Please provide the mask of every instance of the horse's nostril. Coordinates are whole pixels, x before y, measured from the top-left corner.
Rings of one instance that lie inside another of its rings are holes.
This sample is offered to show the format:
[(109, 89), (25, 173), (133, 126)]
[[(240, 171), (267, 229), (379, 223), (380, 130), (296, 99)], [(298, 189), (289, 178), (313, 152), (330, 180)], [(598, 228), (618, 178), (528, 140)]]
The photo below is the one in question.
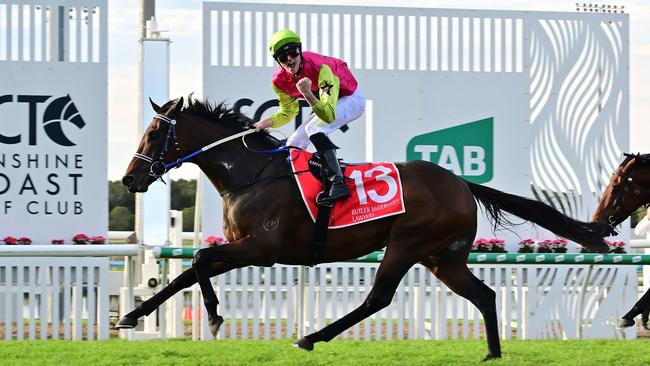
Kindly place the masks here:
[(122, 183), (123, 185), (128, 187), (129, 186), (133, 183), (134, 179), (134, 177), (130, 175), (129, 175), (122, 177)]

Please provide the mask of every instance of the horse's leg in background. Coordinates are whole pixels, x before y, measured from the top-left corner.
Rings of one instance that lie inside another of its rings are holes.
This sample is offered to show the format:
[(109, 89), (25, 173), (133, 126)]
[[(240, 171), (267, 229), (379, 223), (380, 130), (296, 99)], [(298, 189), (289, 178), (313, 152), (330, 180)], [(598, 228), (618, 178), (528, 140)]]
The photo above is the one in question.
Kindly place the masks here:
[(443, 282), (453, 291), (473, 303), (479, 310), (483, 316), (485, 325), (489, 353), (484, 360), (501, 357), (500, 341), (499, 339), (495, 292), (476, 277), (468, 268), (464, 259), (455, 261), (436, 263), (422, 263), (437, 277)]
[(417, 261), (412, 255), (410, 251), (397, 249), (394, 248), (395, 242), (387, 247), (385, 256), (378, 268), (373, 286), (365, 301), (357, 308), (340, 319), (328, 325), (322, 329), (314, 333), (308, 335), (300, 339), (293, 344), (295, 346), (305, 350), (312, 351), (314, 343), (323, 341), (328, 342), (339, 334), (355, 324), (389, 305), (401, 280), (406, 273)]
[(208, 322), (211, 333), (215, 338), (223, 321), (222, 317), (218, 315), (217, 308), (219, 302), (215, 292), (210, 281), (210, 265), (215, 262), (225, 262), (232, 263), (236, 267), (241, 267), (250, 265), (257, 266), (271, 266), (275, 263), (276, 253), (271, 253), (263, 250), (269, 248), (250, 236), (245, 238), (228, 244), (200, 249), (194, 256), (192, 266), (201, 289), (204, 302), (208, 316)]
[[(160, 291), (145, 301), (138, 307), (122, 317), (119, 322), (114, 327), (118, 329), (130, 329), (135, 327), (139, 318), (143, 316), (147, 316), (157, 309), (159, 306), (176, 293), (197, 283), (196, 275), (191, 268), (183, 272)], [(212, 277), (229, 271), (243, 266), (234, 263), (216, 262), (209, 265), (209, 276)]]
[(633, 326), (635, 323), (634, 319), (637, 315), (641, 314), (650, 307), (650, 290), (647, 290), (644, 294), (635, 304), (630, 310), (629, 312), (625, 314), (619, 322), (618, 327), (623, 328)]

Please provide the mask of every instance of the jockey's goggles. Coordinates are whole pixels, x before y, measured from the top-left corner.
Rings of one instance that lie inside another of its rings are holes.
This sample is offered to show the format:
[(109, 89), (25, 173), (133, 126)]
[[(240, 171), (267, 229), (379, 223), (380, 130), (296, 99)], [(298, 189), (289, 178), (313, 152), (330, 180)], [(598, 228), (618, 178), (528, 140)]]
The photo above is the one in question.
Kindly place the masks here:
[(288, 61), (288, 57), (291, 56), (292, 58), (296, 58), (301, 53), (301, 49), (300, 45), (296, 44), (291, 44), (293, 45), (287, 45), (277, 52), (275, 56), (275, 59), (283, 63)]

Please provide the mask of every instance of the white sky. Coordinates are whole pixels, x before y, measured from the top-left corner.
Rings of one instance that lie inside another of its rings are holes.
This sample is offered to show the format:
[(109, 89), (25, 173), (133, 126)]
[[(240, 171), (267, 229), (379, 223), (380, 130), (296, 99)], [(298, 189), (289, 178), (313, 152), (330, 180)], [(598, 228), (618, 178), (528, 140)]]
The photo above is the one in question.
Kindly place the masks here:
[[(108, 117), (109, 165), (108, 180), (120, 180), (141, 136), (137, 136), (138, 100), (138, 46), (140, 19), (140, 0), (110, 0), (108, 12), (109, 42), (108, 76), (109, 98)], [(170, 98), (185, 96), (193, 91), (197, 97), (201, 97), (202, 83), (201, 46), (202, 0), (157, 0), (156, 15), (160, 29), (169, 30), (166, 34), (171, 40)], [(650, 153), (650, 129), (647, 118), (650, 114), (650, 7), (650, 1), (601, 1), (596, 4), (624, 5), (626, 13), (630, 13), (630, 151)], [(359, 5), (402, 6), (436, 8), (558, 11), (570, 12), (575, 11), (575, 1), (561, 0), (542, 0), (538, 1), (520, 0), (441, 0), (435, 1), (413, 0), (401, 3), (394, 0), (355, 1), (319, 1), (301, 0), (282, 3), (342, 5)], [(195, 178), (198, 172), (193, 165), (187, 164), (180, 169), (172, 171), (172, 178)], [(161, 104), (166, 101), (156, 101)]]

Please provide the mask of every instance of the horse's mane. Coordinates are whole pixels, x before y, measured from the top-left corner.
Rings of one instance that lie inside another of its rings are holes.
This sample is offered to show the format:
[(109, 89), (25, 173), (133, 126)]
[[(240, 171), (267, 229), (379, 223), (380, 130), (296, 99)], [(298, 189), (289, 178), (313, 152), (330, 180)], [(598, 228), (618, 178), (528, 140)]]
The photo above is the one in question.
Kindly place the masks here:
[(208, 99), (201, 100), (195, 99), (191, 93), (187, 98), (182, 111), (189, 113), (213, 123), (224, 124), (237, 131), (249, 129), (253, 122), (249, 117), (231, 108), (224, 102), (214, 103), (207, 100)]
[[(240, 112), (236, 111), (230, 107), (224, 102), (213, 103), (207, 99), (199, 100), (195, 98), (190, 94), (187, 98), (184, 106), (182, 112), (189, 113), (209, 122), (226, 126), (233, 130), (234, 133), (254, 128), (251, 124), (255, 123), (252, 119)], [(274, 148), (279, 147), (281, 142), (271, 135), (265, 130), (253, 135), (258, 135), (262, 136), (264, 141)]]
[(638, 157), (638, 161), (643, 164), (647, 164), (650, 163), (650, 153), (648, 154), (639, 154)]
[(621, 164), (620, 163), (619, 167), (624, 167), (630, 160), (635, 159), (636, 159), (636, 163), (642, 164), (646, 164), (650, 163), (650, 153), (646, 154), (636, 153), (638, 154), (625, 154), (625, 158)]

